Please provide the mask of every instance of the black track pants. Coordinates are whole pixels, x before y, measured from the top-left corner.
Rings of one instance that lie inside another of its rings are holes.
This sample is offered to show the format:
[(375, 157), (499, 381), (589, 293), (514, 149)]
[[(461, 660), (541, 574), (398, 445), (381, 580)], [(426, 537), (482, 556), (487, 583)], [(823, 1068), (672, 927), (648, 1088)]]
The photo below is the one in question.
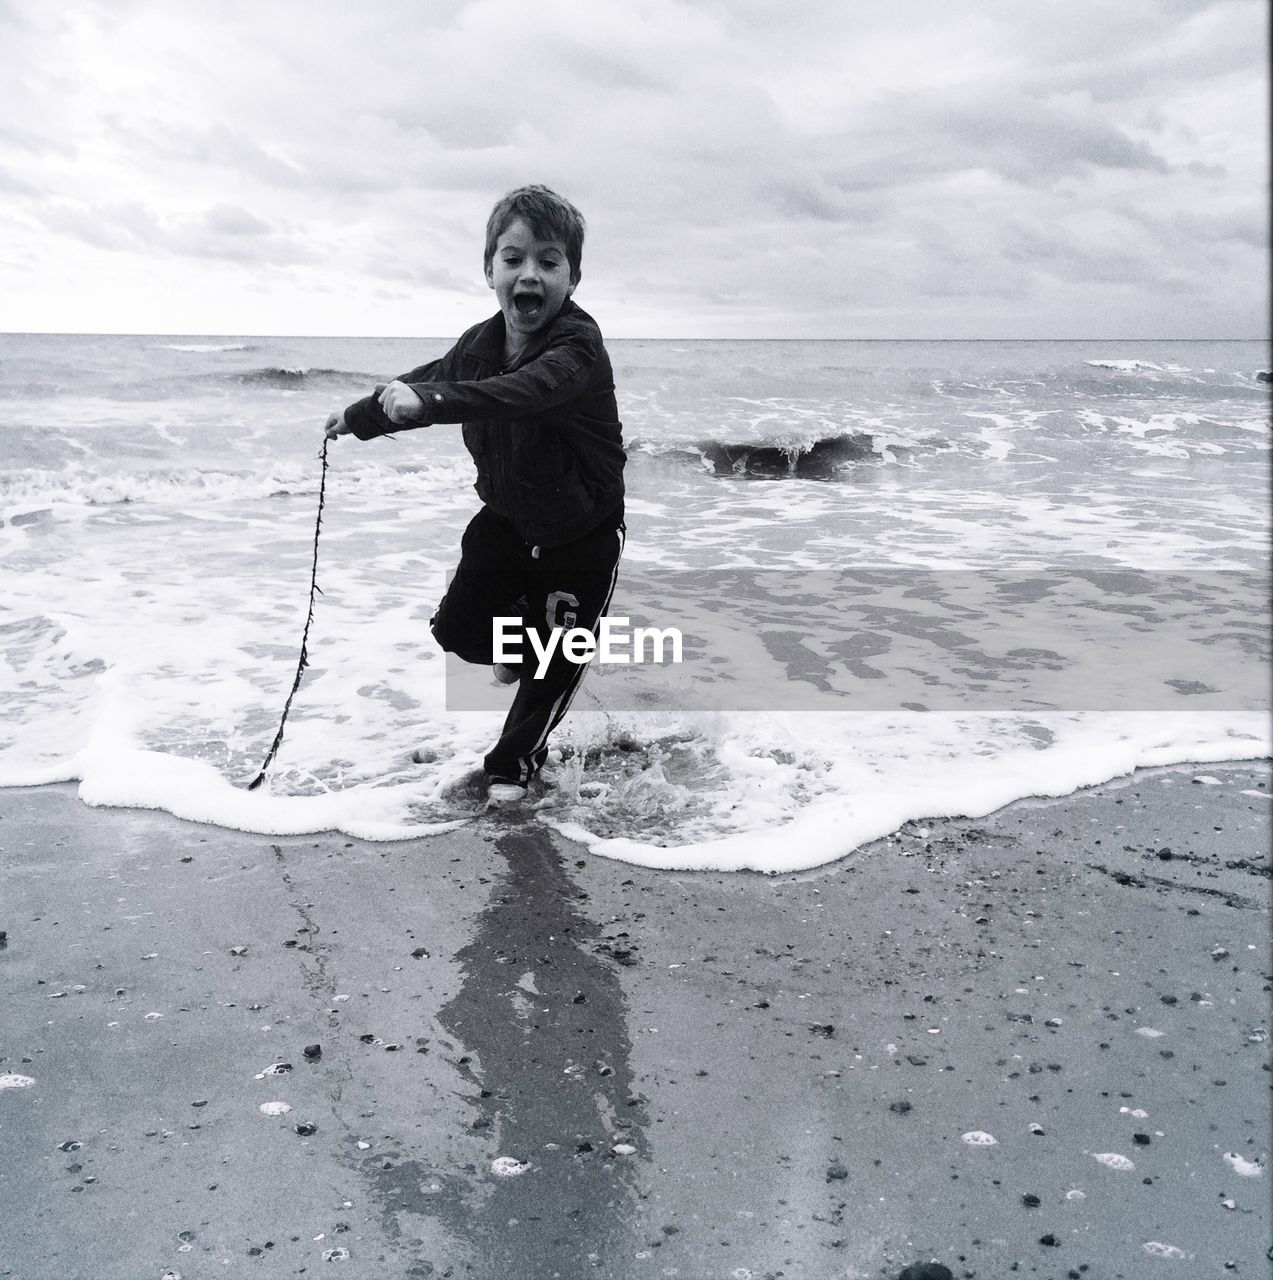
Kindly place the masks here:
[[(546, 646), (552, 627), (595, 629), (611, 601), (625, 534), (624, 525), (607, 520), (601, 528), (570, 544), (540, 549), (538, 558), (506, 521), (483, 507), (468, 525), (462, 538), (460, 563), (430, 626), (442, 649), (472, 663), (490, 665), (494, 662), (493, 618), (521, 617)], [(548, 737), (565, 715), (586, 670), (586, 664), (576, 664), (563, 657), (559, 643), (542, 679), (534, 678), (539, 661), (527, 638), (521, 637), (522, 673), (499, 739), (484, 760), (485, 771), (493, 780), (526, 784), (540, 771), (548, 754)]]

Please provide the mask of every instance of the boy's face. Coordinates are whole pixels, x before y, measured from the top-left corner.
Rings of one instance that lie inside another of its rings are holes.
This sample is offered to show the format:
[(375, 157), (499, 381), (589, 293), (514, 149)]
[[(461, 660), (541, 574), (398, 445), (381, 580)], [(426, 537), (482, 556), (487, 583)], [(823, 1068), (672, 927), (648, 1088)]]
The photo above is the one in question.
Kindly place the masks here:
[(565, 247), (560, 241), (539, 239), (525, 221), (519, 218), (513, 221), (499, 236), (491, 262), (486, 268), (487, 282), (494, 291), (505, 320), (508, 337), (523, 346), (532, 336), (551, 323), (574, 290), (577, 280), (572, 280)]

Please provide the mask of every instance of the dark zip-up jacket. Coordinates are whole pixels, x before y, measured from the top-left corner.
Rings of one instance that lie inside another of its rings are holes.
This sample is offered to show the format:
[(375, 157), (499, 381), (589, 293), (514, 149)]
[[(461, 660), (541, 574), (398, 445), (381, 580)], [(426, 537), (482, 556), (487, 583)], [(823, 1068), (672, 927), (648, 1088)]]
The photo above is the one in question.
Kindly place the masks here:
[(467, 331), (447, 354), (400, 377), (422, 398), (423, 418), (399, 425), (389, 420), (374, 395), (347, 407), (345, 422), (360, 440), (430, 424), (463, 422), (463, 439), (477, 466), (476, 491), (485, 504), (509, 522), (530, 546), (554, 546), (573, 541), (621, 514), (624, 494), (623, 471), (625, 460), (611, 365), (597, 324), (568, 298), (556, 318), (510, 369), (504, 367), (505, 322), (502, 312)]

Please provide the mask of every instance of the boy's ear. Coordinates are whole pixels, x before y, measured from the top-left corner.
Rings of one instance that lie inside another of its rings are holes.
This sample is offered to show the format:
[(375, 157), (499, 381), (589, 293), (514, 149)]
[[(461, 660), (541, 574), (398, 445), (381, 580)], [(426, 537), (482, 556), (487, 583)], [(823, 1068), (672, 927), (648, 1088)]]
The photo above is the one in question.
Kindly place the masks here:
[(566, 294), (567, 298), (571, 296), (578, 285), (581, 278), (581, 272), (577, 272), (574, 276), (567, 290)]
[(492, 264), (488, 261), (484, 266), (484, 273), (486, 281), (489, 287), (493, 289), (494, 285)]

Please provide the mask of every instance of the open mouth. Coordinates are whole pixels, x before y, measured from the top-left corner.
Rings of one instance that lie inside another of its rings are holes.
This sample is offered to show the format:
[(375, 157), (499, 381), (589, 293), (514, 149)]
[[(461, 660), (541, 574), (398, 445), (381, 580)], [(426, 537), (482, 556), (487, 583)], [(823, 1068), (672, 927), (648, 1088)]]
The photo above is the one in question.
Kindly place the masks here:
[(514, 307), (518, 314), (525, 318), (531, 318), (540, 312), (543, 306), (543, 298), (538, 294), (523, 292), (514, 295), (513, 300)]

